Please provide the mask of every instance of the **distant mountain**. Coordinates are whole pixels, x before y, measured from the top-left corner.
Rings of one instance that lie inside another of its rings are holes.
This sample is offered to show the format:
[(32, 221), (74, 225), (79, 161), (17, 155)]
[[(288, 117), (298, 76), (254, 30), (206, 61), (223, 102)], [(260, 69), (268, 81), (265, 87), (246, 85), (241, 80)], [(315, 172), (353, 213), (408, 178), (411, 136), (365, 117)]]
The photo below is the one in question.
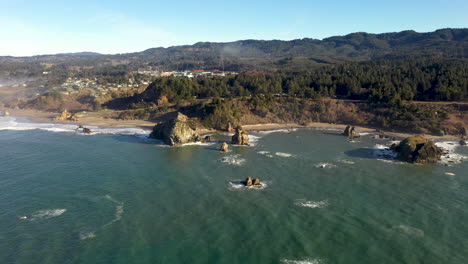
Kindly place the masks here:
[(0, 57), (0, 64), (11, 63), (25, 63), (32, 62), (68, 66), (105, 67), (119, 67), (123, 70), (133, 70), (141, 67), (150, 66), (162, 70), (178, 70), (223, 68), (227, 70), (279, 70), (283, 69), (296, 70), (319, 65), (358, 61), (408, 59), (432, 58), (463, 59), (468, 58), (468, 28), (461, 29), (442, 29), (427, 33), (420, 33), (413, 31), (405, 31), (394, 33), (372, 34), (360, 32), (341, 36), (336, 36), (320, 40), (307, 38), (288, 41), (276, 40), (244, 40), (224, 43), (206, 42), (201, 42), (191, 45), (176, 46), (165, 48), (152, 48), (141, 52), (112, 55), (104, 55), (97, 53), (87, 52), (37, 56), (31, 57)]
[(74, 53), (60, 53), (55, 55), (59, 56), (63, 55), (68, 56), (100, 56), (104, 54), (93, 52), (76, 52)]

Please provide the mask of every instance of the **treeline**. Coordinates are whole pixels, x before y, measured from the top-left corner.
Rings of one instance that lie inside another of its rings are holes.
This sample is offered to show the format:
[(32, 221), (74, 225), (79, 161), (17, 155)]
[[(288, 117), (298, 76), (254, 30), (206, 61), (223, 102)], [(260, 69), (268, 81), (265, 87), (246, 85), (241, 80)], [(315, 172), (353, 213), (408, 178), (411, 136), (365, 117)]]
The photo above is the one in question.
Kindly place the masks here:
[(251, 96), (265, 96), (305, 98), (318, 99), (324, 97), (347, 99), (366, 100), (372, 103), (398, 104), (403, 100), (436, 101), (463, 101), (468, 100), (468, 60), (432, 60), (406, 61), (384, 61), (346, 64), (322, 67), (304, 72), (294, 72), (272, 73), (249, 75), (243, 74), (227, 77), (201, 77), (192, 79), (182, 78), (159, 78), (149, 86), (147, 90), (134, 98), (139, 102), (155, 102), (165, 95), (170, 102), (179, 102), (185, 100), (201, 99), (217, 97), (228, 98)]

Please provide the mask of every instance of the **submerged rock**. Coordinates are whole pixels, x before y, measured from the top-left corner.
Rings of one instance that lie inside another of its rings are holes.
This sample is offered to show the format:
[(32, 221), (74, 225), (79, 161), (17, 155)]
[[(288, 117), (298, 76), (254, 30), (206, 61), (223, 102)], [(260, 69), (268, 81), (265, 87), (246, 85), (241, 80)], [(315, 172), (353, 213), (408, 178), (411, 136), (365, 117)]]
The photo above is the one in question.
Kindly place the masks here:
[(152, 133), (150, 134), (150, 138), (158, 139), (162, 140), (167, 144), (172, 146), (184, 144), (189, 143), (198, 142), (202, 139), (191, 126), (189, 122), (189, 118), (181, 113), (178, 113), (176, 118), (156, 125), (153, 129)]
[(236, 131), (232, 138), (232, 144), (243, 145), (249, 145), (249, 137), (247, 132), (245, 131), (240, 127), (240, 126), (236, 128)]
[(229, 146), (225, 141), (221, 146), (220, 150), (223, 152), (228, 152), (229, 148)]
[(90, 134), (93, 132), (88, 128), (83, 127), (83, 133), (86, 134)]
[(412, 136), (414, 137), (409, 137), (400, 142), (398, 145), (392, 146), (392, 149), (398, 153), (397, 158), (403, 161), (414, 163), (433, 163), (438, 161), (443, 153), (442, 149), (438, 147), (431, 141), (423, 137), (419, 136)]
[(467, 145), (466, 141), (464, 140), (460, 140), (459, 144), (460, 142), (460, 145), (464, 146)]
[(349, 125), (345, 128), (345, 132), (344, 130), (343, 135), (349, 138), (350, 139), (359, 138), (360, 136), (360, 135), (357, 131), (354, 126), (349, 126)]

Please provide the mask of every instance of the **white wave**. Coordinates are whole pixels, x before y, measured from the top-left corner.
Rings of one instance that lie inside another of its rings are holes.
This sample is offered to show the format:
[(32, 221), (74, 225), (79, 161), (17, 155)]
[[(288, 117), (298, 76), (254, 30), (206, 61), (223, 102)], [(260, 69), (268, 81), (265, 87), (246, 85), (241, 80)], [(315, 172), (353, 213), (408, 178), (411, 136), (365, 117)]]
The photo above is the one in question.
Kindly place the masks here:
[(263, 155), (267, 155), (271, 153), (268, 151), (259, 151), (256, 153)]
[(115, 203), (116, 204), (115, 211), (115, 217), (109, 222), (102, 227), (105, 227), (117, 221), (121, 220), (122, 216), (124, 212), (124, 203), (120, 201), (116, 200), (109, 195), (106, 195), (105, 198)]
[(184, 146), (209, 146), (214, 145), (217, 143), (215, 142), (191, 142), (193, 143), (188, 143), (180, 145), (183, 147)]
[(43, 209), (45, 210), (40, 210), (35, 212), (31, 214), (31, 220), (40, 219), (47, 219), (59, 216), (66, 212), (66, 209)]
[(455, 141), (446, 141), (442, 142), (435, 142), (435, 145), (443, 149), (445, 152), (442, 156), (440, 162), (448, 166), (449, 165), (454, 164), (458, 164), (468, 159), (468, 157), (464, 155), (457, 153), (456, 152), (457, 148), (460, 147), (459, 143)]
[(389, 146), (380, 144), (376, 144), (374, 147), (373, 153), (374, 157), (379, 158), (379, 160), (386, 161), (391, 161), (395, 160), (398, 154), (394, 151), (389, 148)]
[(397, 225), (399, 226), (395, 226), (394, 229), (402, 233), (415, 237), (423, 237), (424, 235), (424, 231), (420, 229), (413, 227), (405, 225)]
[(233, 155), (225, 157), (224, 157), (219, 160), (223, 163), (225, 163), (231, 165), (235, 165), (239, 166), (243, 165), (246, 161), (246, 159), (242, 158), (240, 158), (240, 155)]
[(319, 259), (310, 259), (296, 260), (292, 260), (282, 259), (281, 262), (288, 264), (319, 264), (324, 263)]
[(79, 233), (80, 240), (83, 240), (95, 238), (96, 236), (95, 232), (80, 232), (80, 235)]
[(451, 176), (455, 176), (455, 174), (454, 173), (446, 172), (445, 171), (445, 175)]
[(333, 168), (337, 166), (331, 163), (321, 162), (323, 163), (319, 163), (314, 166), (317, 168)]
[(272, 130), (258, 131), (257, 133), (261, 134), (266, 135), (274, 133), (288, 133), (293, 132), (299, 130), (296, 128), (293, 128), (289, 129), (280, 129)]
[(249, 146), (255, 146), (261, 138), (260, 136), (250, 135), (249, 136)]
[(236, 182), (229, 182), (229, 186), (228, 189), (232, 191), (245, 190), (262, 190), (264, 189), (269, 185), (265, 182), (261, 182), (260, 185), (257, 185), (247, 186), (243, 183), (240, 181)]
[(338, 162), (346, 164), (355, 164), (355, 162), (353, 161), (348, 160), (344, 159), (338, 159)]
[[(18, 131), (35, 130), (42, 130), (52, 132), (62, 132), (77, 133), (85, 135), (78, 128), (78, 124), (45, 123), (37, 122), (33, 122), (27, 119), (15, 117), (9, 117), (0, 119), (0, 130), (14, 130)], [(128, 135), (148, 135), (151, 131), (139, 128), (127, 127), (118, 127), (114, 128), (110, 127), (86, 126), (88, 128), (92, 131), (92, 134), (105, 134)]]
[(294, 203), (295, 205), (308, 208), (324, 208), (328, 206), (329, 204), (328, 200), (316, 201), (308, 201), (304, 199), (299, 199), (301, 200), (296, 200)]
[(276, 151), (275, 155), (281, 157), (292, 157), (293, 155), (289, 153), (277, 152)]

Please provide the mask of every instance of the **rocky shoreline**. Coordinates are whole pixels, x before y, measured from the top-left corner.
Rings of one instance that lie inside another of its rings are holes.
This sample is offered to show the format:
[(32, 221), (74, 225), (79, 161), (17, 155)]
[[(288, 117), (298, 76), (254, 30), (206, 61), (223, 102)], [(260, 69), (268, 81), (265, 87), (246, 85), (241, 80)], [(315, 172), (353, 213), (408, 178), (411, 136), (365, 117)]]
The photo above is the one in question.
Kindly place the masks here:
[[(140, 128), (148, 130), (152, 130), (155, 125), (154, 122), (143, 120), (121, 120), (105, 117), (104, 112), (100, 113), (89, 113), (89, 116), (82, 118), (78, 121), (62, 120), (53, 120), (59, 115), (58, 113), (27, 109), (1, 109), (0, 110), (7, 111), (13, 116), (25, 118), (35, 122), (69, 124), (79, 124), (89, 126), (116, 127), (131, 127)], [(242, 129), (248, 132), (253, 131), (266, 131), (282, 129), (307, 128), (326, 129), (344, 131), (348, 125), (346, 124), (334, 124), (326, 123), (312, 122), (307, 124), (301, 123), (272, 123), (250, 124), (242, 124)], [(366, 133), (377, 132), (393, 137), (401, 139), (415, 135), (416, 134), (393, 131), (389, 131), (374, 127), (354, 126), (357, 131)], [(460, 140), (460, 136), (448, 135), (441, 136), (424, 134), (423, 136), (428, 139), (447, 140)], [(197, 128), (196, 132), (201, 136), (218, 133), (224, 133), (227, 132), (213, 129), (201, 128)]]

